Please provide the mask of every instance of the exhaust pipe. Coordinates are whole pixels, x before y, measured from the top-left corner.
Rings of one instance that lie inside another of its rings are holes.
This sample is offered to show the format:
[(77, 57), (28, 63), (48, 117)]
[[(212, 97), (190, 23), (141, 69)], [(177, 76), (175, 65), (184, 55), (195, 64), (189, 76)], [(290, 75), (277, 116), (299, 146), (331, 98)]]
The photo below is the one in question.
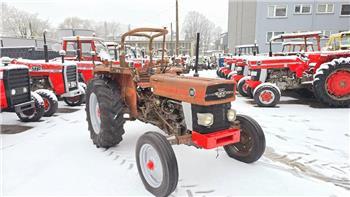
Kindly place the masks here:
[(195, 77), (199, 77), (198, 70), (199, 53), (199, 47), (200, 37), (200, 33), (197, 33), (196, 49), (196, 53), (195, 68), (195, 72), (193, 76)]

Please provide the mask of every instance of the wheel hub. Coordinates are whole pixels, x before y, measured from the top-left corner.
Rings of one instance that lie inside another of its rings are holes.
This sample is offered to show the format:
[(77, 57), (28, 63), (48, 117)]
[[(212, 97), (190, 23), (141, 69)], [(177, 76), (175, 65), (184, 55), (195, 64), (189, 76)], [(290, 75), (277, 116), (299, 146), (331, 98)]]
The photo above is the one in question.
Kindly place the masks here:
[(44, 99), (44, 107), (45, 111), (47, 111), (49, 107), (49, 105), (50, 105), (48, 100), (45, 98)]
[(163, 180), (163, 170), (161, 161), (157, 151), (154, 149), (152, 145), (148, 144), (144, 144), (140, 149), (139, 156), (140, 168), (141, 166), (142, 173), (145, 179), (152, 187), (156, 188), (160, 186)]
[(339, 70), (329, 76), (326, 84), (328, 92), (333, 95), (339, 97), (343, 97), (350, 94), (350, 72), (345, 70)]
[(242, 88), (243, 92), (247, 93), (248, 89), (248, 85), (246, 84), (244, 84)]
[(265, 104), (268, 104), (272, 102), (274, 98), (274, 95), (272, 91), (268, 90), (265, 90), (261, 92), (259, 96), (261, 102)]
[(146, 165), (149, 170), (153, 171), (155, 167), (154, 164), (155, 163), (151, 160), (149, 160)]

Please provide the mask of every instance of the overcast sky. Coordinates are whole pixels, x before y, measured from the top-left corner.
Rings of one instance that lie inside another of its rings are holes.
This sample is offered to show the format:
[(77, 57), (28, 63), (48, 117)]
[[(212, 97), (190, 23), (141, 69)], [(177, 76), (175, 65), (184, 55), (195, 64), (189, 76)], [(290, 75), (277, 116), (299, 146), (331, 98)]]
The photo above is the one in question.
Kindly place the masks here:
[[(33, 13), (38, 13), (40, 18), (47, 19), (54, 25), (58, 25), (65, 17), (76, 16), (81, 18), (97, 20), (107, 20), (119, 22), (123, 24), (130, 24), (134, 27), (147, 26), (153, 26), (157, 27), (162, 26), (169, 26), (170, 22), (175, 22), (175, 0), (1, 0), (1, 1), (20, 9)], [(180, 25), (181, 25), (186, 14), (189, 11), (195, 10), (205, 15), (212, 21), (219, 26), (225, 31), (227, 30), (228, 0), (179, 0)]]

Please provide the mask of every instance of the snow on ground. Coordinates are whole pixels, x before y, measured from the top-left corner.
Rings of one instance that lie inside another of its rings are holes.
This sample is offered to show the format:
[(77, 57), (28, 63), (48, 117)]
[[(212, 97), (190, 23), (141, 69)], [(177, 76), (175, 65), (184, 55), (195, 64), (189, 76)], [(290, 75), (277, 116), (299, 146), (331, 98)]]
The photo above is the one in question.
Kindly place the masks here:
[[(257, 162), (253, 164), (245, 164), (229, 158), (221, 148), (213, 150), (201, 150), (183, 145), (173, 146), (179, 165), (180, 180), (174, 196), (217, 196), (254, 195), (341, 196), (350, 196), (350, 177), (349, 148), (350, 142), (349, 109), (333, 109), (314, 104), (314, 100), (301, 101), (287, 96), (282, 97), (282, 101), (278, 108), (257, 108), (250, 99), (243, 98), (238, 96), (232, 107), (240, 113), (254, 117), (262, 126), (266, 135), (267, 148), (263, 157)], [(137, 121), (126, 123), (124, 139), (118, 146), (108, 149), (97, 149), (91, 142), (87, 128), (84, 106), (72, 108), (78, 110), (70, 113), (58, 113), (55, 117), (45, 118), (39, 123), (20, 123), (14, 113), (1, 113), (1, 125), (19, 125), (32, 126), (33, 128), (22, 133), (14, 134), (1, 134), (1, 160), (2, 195), (113, 195), (118, 196), (133, 195), (144, 196), (149, 194), (144, 188), (138, 174), (135, 162), (135, 145), (138, 137), (147, 131), (159, 131), (154, 126)], [(59, 101), (60, 112), (68, 112), (67, 108), (73, 109)], [(210, 71), (199, 73), (204, 76), (215, 77), (215, 72)]]

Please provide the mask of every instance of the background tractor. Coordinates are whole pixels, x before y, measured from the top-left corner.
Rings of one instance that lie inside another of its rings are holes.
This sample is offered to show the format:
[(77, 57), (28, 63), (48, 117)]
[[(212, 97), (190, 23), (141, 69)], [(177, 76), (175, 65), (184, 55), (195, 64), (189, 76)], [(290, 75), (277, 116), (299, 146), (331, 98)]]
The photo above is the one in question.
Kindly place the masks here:
[(3, 57), (2, 59), (1, 57), (0, 68), (0, 111), (6, 111), (15, 112), (21, 121), (27, 122), (32, 121), (39, 121), (44, 114), (44, 102), (41, 96), (35, 92), (31, 92), (30, 83), (29, 70), (27, 66), (21, 65), (17, 65), (9, 64), (11, 60), (9, 58)]
[[(316, 97), (322, 102), (330, 106), (337, 107), (342, 107), (350, 105), (350, 50), (339, 50), (337, 51), (319, 51), (315, 52), (301, 53), (297, 56), (270, 57), (257, 59), (248, 62), (249, 66), (251, 79), (246, 81), (253, 95), (255, 101), (259, 106), (268, 107), (275, 106), (280, 99), (281, 91), (291, 89), (306, 89), (313, 90)], [(306, 33), (288, 34), (279, 35), (281, 39), (299, 38), (303, 38), (306, 44), (308, 39), (313, 38), (317, 41), (318, 49), (320, 49), (320, 32)]]
[[(183, 67), (173, 67), (164, 62), (164, 49), (160, 61), (153, 62), (153, 40), (159, 37), (163, 39), (163, 50), (165, 45), (166, 29), (144, 28), (137, 28), (122, 35), (120, 49), (120, 65), (115, 65), (111, 63), (96, 65), (94, 72), (96, 77), (89, 82), (87, 89), (86, 110), (88, 126), (93, 143), (98, 147), (109, 148), (121, 142), (124, 131), (123, 125), (126, 120), (137, 120), (155, 125), (164, 131), (164, 135), (157, 132), (147, 132), (140, 137), (136, 146), (136, 160), (139, 173), (146, 189), (156, 196), (168, 196), (176, 189), (178, 181), (178, 168), (176, 158), (171, 145), (184, 144), (206, 149), (211, 149), (222, 146), (230, 157), (246, 163), (252, 163), (259, 159), (265, 150), (265, 139), (263, 131), (256, 121), (246, 115), (236, 115), (236, 111), (231, 108), (231, 102), (235, 100), (235, 82), (230, 80), (213, 79), (197, 77), (197, 71), (194, 77), (181, 75)], [(136, 69), (125, 61), (125, 39), (131, 36), (144, 37), (149, 39), (149, 62), (140, 69)], [(197, 42), (197, 58), (199, 50), (199, 36)]]

